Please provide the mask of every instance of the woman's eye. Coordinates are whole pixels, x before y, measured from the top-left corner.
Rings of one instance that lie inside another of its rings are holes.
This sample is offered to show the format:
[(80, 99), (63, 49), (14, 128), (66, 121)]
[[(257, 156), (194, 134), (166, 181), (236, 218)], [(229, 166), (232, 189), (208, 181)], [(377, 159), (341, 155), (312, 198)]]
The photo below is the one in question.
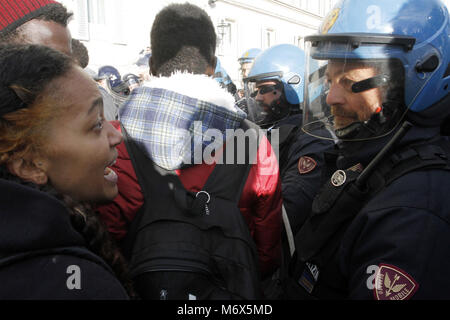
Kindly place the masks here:
[(97, 122), (94, 127), (95, 130), (99, 130), (103, 129), (104, 123), (104, 118), (99, 118), (97, 121)]

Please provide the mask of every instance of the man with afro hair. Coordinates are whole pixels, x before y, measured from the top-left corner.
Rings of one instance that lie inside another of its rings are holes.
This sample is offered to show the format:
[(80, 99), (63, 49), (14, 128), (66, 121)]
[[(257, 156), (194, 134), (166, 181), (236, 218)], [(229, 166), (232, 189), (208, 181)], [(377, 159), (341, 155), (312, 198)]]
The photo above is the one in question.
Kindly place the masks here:
[[(150, 165), (174, 172), (178, 175), (185, 189), (191, 192), (200, 192), (216, 165), (203, 158), (199, 160), (195, 158), (196, 150), (201, 149), (203, 156), (217, 140), (226, 141), (226, 132), (244, 128), (249, 123), (245, 120), (246, 114), (236, 107), (234, 97), (213, 78), (216, 65), (216, 35), (214, 25), (206, 12), (197, 6), (187, 3), (169, 5), (159, 12), (154, 21), (151, 32), (152, 55), (150, 59), (150, 69), (153, 76), (151, 81), (134, 90), (119, 112), (119, 119), (130, 140), (136, 142), (142, 152), (146, 155)], [(253, 276), (270, 277), (278, 267), (281, 251), (281, 187), (276, 156), (268, 140), (263, 136), (259, 144), (256, 164), (252, 164), (237, 206), (248, 225), (252, 237), (256, 245), (259, 258), (259, 270)], [(118, 148), (119, 158), (111, 168), (118, 173), (119, 196), (112, 203), (99, 208), (99, 212), (111, 232), (120, 242), (127, 233), (130, 222), (141, 208), (145, 209), (146, 215), (160, 196), (156, 193), (146, 198), (135, 174), (140, 167), (131, 160), (126, 146), (123, 142)], [(210, 130), (222, 133), (223, 139), (211, 139)], [(199, 299), (205, 298), (206, 292), (199, 292)], [(237, 171), (236, 176), (229, 179), (243, 179)], [(227, 181), (222, 181), (225, 189)]]

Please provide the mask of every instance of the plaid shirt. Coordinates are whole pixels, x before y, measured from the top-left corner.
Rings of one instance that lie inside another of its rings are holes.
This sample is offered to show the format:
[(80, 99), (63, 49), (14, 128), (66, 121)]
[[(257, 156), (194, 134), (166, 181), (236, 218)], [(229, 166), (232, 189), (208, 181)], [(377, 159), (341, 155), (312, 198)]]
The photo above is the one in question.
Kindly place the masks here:
[[(237, 107), (235, 111), (171, 91), (157, 88), (141, 87), (134, 90), (128, 100), (119, 110), (119, 119), (126, 131), (137, 143), (142, 145), (147, 155), (159, 166), (167, 170), (173, 170), (180, 169), (188, 165), (200, 163), (204, 148), (214, 143), (225, 141), (225, 133), (227, 129), (236, 129), (240, 127), (240, 123), (246, 118), (246, 114)], [(222, 140), (213, 140), (209, 129), (217, 129), (222, 135)]]

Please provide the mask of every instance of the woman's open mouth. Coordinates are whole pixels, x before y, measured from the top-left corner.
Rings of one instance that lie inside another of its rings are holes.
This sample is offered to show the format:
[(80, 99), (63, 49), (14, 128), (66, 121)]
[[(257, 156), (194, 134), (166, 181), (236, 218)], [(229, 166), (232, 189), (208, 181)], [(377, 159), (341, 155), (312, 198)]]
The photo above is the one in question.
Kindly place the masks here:
[(115, 171), (110, 168), (112, 166), (116, 163), (116, 160), (114, 160), (111, 164), (106, 167), (104, 171), (104, 179), (114, 184), (117, 184), (118, 178), (118, 177)]

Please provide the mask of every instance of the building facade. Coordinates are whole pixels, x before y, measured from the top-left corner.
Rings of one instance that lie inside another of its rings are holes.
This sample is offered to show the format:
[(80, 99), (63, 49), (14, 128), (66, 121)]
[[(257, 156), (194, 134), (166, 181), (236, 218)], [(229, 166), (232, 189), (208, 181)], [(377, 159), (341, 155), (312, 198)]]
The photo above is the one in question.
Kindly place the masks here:
[[(225, 69), (235, 83), (239, 86), (239, 65), (238, 60), (249, 48), (257, 48), (264, 49), (277, 44), (288, 43), (303, 47), (303, 40), (305, 36), (315, 33), (321, 22), (338, 0), (187, 0), (187, 1), (204, 9), (210, 16), (215, 25), (218, 38), (217, 55)], [(60, 0), (66, 7), (74, 13), (74, 18), (69, 25), (74, 38), (82, 40), (88, 49), (90, 56), (90, 67), (95, 70), (102, 65), (114, 65), (122, 72), (134, 72), (133, 65), (139, 57), (139, 52), (150, 45), (150, 31), (155, 16), (164, 6), (175, 2), (184, 3), (186, 0), (176, 1), (168, 0)], [(448, 7), (450, 0), (442, 0)]]
[[(280, 43), (289, 43), (302, 47), (304, 37), (315, 32), (325, 16), (338, 0), (188, 0), (187, 2), (194, 4), (204, 9), (210, 16), (215, 25), (218, 38), (217, 55), (234, 82), (239, 83), (239, 69), (238, 59), (247, 50), (251, 48), (259, 48), (264, 49)], [(89, 51), (90, 59), (90, 67), (95, 70), (102, 65), (115, 65), (122, 73), (133, 71), (133, 65), (139, 56), (139, 52), (150, 45), (150, 31), (155, 15), (165, 6), (173, 2), (183, 3), (187, 1), (155, 0), (60, 0), (74, 14), (74, 18), (69, 25), (73, 37), (83, 41)]]

